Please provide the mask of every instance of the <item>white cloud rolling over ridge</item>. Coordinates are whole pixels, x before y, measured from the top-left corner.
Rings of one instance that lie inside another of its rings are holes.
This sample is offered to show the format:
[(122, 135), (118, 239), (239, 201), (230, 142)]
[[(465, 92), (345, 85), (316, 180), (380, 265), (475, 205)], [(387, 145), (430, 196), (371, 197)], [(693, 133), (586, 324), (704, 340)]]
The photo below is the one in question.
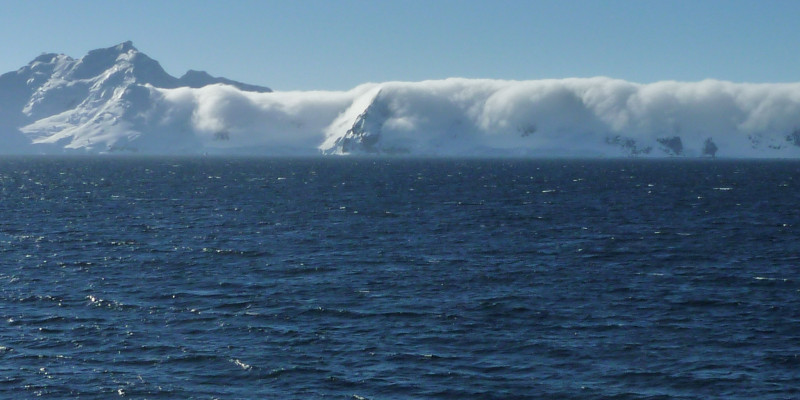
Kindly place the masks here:
[[(203, 148), (216, 149), (251, 149), (255, 146), (267, 152), (296, 152), (303, 153), (314, 152), (321, 141), (323, 129), (343, 110), (350, 104), (354, 95), (352, 92), (284, 92), (262, 93), (245, 92), (227, 85), (211, 85), (198, 89), (187, 88), (167, 89), (150, 88), (154, 97), (160, 98), (160, 105), (170, 117), (156, 124), (191, 130), (200, 141)], [(169, 130), (162, 130), (164, 135), (169, 135)]]
[(79, 153), (202, 154), (306, 155), (323, 154), (401, 154), (431, 156), (660, 157), (669, 156), (800, 157), (800, 83), (749, 84), (720, 81), (635, 83), (603, 77), (520, 81), (456, 78), (416, 82), (365, 83), (347, 91), (274, 91), (192, 71), (179, 79), (169, 75), (154, 61), (127, 42), (110, 48), (95, 50), (78, 60), (62, 55), (44, 54), (17, 71), (0, 75), (0, 153)]
[[(508, 81), (453, 79), (434, 81), (366, 84), (346, 92), (292, 92), (250, 93), (219, 85), (200, 88), (152, 89), (154, 97), (163, 97), (161, 104), (172, 115), (183, 115), (178, 123), (196, 134), (205, 149), (261, 148), (265, 151), (313, 153), (318, 149), (327, 153), (403, 153), (423, 155), (470, 155), (625, 156), (702, 155), (707, 141), (711, 138), (721, 156), (740, 157), (792, 157), (800, 154), (797, 132), (800, 127), (800, 84), (742, 84), (709, 80), (698, 82), (664, 82), (641, 84), (606, 78), (527, 81)], [(664, 142), (673, 137), (680, 137), (681, 151), (665, 147)]]

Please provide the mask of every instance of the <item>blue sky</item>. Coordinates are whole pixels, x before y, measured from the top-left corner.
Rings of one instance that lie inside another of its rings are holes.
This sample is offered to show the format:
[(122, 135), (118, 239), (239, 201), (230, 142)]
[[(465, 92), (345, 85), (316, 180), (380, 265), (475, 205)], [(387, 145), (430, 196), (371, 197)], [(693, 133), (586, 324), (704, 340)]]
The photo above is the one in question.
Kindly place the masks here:
[(412, 81), (453, 77), (512, 79), (518, 80), (574, 77), (607, 76), (644, 83), (662, 80), (694, 81), (710, 78), (740, 82), (800, 82), (800, 0), (635, 1), (617, 0), (573, 0), (551, 1), (521, 0), (474, 1), (470, 0), (323, 0), (137, 1), (41, 0), (21, 1), (0, 0), (3, 11), (0, 17), (0, 73), (16, 70), (42, 52), (64, 53), (77, 58), (94, 49), (132, 40), (137, 48), (159, 61), (169, 73), (179, 76), (189, 69), (201, 69), (215, 75), (284, 90), (346, 90), (361, 83), (395, 80)]

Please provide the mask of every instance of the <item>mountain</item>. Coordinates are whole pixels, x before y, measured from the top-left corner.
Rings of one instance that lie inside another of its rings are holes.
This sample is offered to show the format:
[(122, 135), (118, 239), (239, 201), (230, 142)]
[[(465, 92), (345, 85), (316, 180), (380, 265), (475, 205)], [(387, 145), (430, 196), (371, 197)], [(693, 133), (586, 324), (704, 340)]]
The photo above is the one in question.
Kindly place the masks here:
[[(157, 109), (155, 92), (156, 88), (201, 87), (217, 84), (229, 85), (242, 90), (262, 93), (271, 92), (269, 88), (241, 83), (223, 78), (215, 78), (202, 71), (190, 71), (180, 78), (176, 78), (165, 72), (159, 63), (138, 50), (128, 41), (112, 47), (90, 51), (86, 56), (77, 60), (62, 54), (43, 54), (15, 72), (0, 75), (0, 134), (3, 138), (2, 153), (59, 152), (69, 149), (80, 149), (97, 152), (131, 148), (128, 144), (150, 130), (150, 122), (146, 119)], [(177, 147), (189, 149), (197, 146), (180, 141), (166, 140)]]
[(346, 91), (274, 92), (267, 88), (215, 77), (192, 69), (178, 79), (164, 71), (158, 62), (136, 49), (130, 41), (111, 47), (92, 51), (78, 60), (62, 54), (43, 54), (16, 71), (0, 75), (0, 153), (104, 153), (135, 152), (140, 154), (375, 155), (574, 157), (800, 157), (800, 83), (751, 84), (719, 81), (635, 83), (603, 77), (524, 81), (511, 81), (455, 78), (437, 81), (368, 83)]

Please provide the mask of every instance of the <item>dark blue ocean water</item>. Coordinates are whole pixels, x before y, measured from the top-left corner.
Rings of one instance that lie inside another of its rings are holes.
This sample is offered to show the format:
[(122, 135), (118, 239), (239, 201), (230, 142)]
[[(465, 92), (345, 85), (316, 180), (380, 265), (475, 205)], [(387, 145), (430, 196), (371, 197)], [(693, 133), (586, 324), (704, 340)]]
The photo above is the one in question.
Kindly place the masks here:
[(49, 398), (350, 399), (792, 399), (800, 396), (800, 161), (577, 160), (215, 159), (10, 158), (0, 162), (0, 398)]

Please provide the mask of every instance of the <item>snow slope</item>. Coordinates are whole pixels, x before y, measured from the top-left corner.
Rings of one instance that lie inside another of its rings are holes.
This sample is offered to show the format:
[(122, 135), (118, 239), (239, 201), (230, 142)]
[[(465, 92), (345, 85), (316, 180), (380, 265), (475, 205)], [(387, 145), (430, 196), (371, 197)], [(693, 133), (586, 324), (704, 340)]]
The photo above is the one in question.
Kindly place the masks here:
[(148, 154), (244, 153), (249, 154), (390, 154), (467, 156), (668, 157), (800, 157), (800, 83), (750, 84), (718, 81), (637, 83), (605, 78), (516, 81), (451, 79), (436, 81), (369, 83), (344, 92), (276, 92), (191, 70), (179, 79), (167, 74), (157, 63), (127, 42), (110, 48), (95, 50), (77, 60), (64, 55), (44, 54), (16, 72), (0, 75), (0, 153), (37, 153), (83, 152), (94, 153), (133, 152)]

